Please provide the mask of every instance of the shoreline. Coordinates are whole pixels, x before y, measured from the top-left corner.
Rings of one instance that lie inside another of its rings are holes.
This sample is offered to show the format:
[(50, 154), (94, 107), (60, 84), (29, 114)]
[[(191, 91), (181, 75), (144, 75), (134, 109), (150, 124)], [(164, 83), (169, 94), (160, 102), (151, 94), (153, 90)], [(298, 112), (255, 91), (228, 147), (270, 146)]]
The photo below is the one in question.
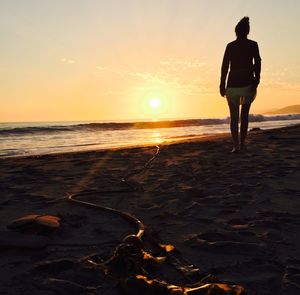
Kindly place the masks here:
[[(229, 126), (222, 124), (217, 129), (217, 125), (211, 129), (206, 126), (199, 126), (184, 128), (145, 129), (141, 134), (140, 129), (136, 129), (137, 134), (132, 130), (128, 130), (124, 133), (114, 133), (114, 131), (101, 135), (101, 131), (94, 134), (90, 129), (80, 133), (75, 132), (75, 138), (72, 137), (72, 133), (68, 132), (57, 133), (57, 137), (50, 133), (45, 135), (44, 141), (39, 140), (38, 134), (27, 135), (18, 139), (18, 136), (0, 136), (2, 143), (0, 150), (1, 158), (8, 158), (34, 156), (63, 153), (102, 150), (115, 149), (132, 148), (185, 140), (186, 139), (201, 138), (211, 136), (216, 136), (229, 133)], [(262, 123), (251, 123), (249, 129), (258, 127), (262, 130), (267, 130), (300, 124), (300, 120), (296, 121), (292, 119), (287, 126), (286, 121), (273, 121)]]
[[(249, 294), (271, 295), (296, 294), (300, 289), (298, 279), (300, 272), (300, 221), (299, 158), (300, 152), (299, 139), (300, 125), (249, 132), (247, 151), (237, 154), (231, 154), (231, 139), (229, 133), (211, 137), (184, 139), (175, 142), (160, 144), (160, 153), (144, 171), (144, 166), (153, 156), (156, 150), (154, 145), (138, 147), (64, 153), (0, 159), (0, 186), (2, 193), (0, 204), (0, 230), (1, 266), (0, 290), (7, 294), (21, 294), (29, 290), (31, 294), (47, 294), (56, 288), (67, 294), (71, 281), (77, 292), (82, 292), (83, 287), (101, 285), (108, 295), (121, 294), (105, 276), (100, 275), (96, 269), (86, 269), (81, 262), (82, 257), (96, 253), (104, 259), (109, 257), (115, 248), (126, 235), (134, 232), (132, 225), (115, 215), (75, 205), (62, 199), (68, 194), (87, 191), (96, 192), (85, 200), (132, 214), (142, 221), (146, 227), (145, 244), (148, 248), (154, 236), (163, 244), (172, 244), (186, 261), (217, 277), (222, 281), (233, 282), (244, 286)], [(49, 243), (42, 249), (29, 250), (23, 248), (20, 241), (4, 241), (10, 231), (6, 227), (11, 221), (27, 214), (55, 215), (61, 219), (61, 228), (47, 237)], [(178, 275), (170, 265), (161, 270), (163, 277), (171, 283), (186, 284), (184, 277)], [(123, 192), (124, 184), (121, 180), (125, 177), (141, 186), (142, 190)], [(5, 242), (15, 243), (14, 246), (4, 247)], [(61, 281), (50, 281), (51, 276)]]
[[(97, 148), (89, 150), (68, 151), (62, 152), (57, 152), (42, 154), (27, 155), (5, 156), (0, 156), (0, 160), (10, 159), (37, 158), (51, 156), (61, 156), (71, 154), (80, 154), (97, 152), (101, 152), (106, 153), (112, 151), (118, 151), (132, 149), (136, 149), (150, 147), (154, 147), (158, 145), (164, 145), (177, 144), (187, 142), (194, 142), (192, 141), (200, 142), (210, 140), (216, 140), (221, 139), (230, 138), (230, 131), (222, 133), (216, 133), (200, 135), (184, 136), (180, 136), (155, 143), (138, 144), (126, 145), (118, 147), (106, 148)], [(271, 130), (278, 130), (288, 128), (292, 128), (299, 125), (299, 124), (288, 125), (288, 126), (256, 130), (249, 130), (247, 134), (251, 134), (253, 132), (267, 132)]]
[(0, 161), (8, 159), (17, 159), (38, 158), (52, 156), (54, 157), (59, 156), (78, 154), (93, 153), (102, 153), (100, 152), (106, 153), (110, 152), (126, 150), (135, 149), (139, 149), (151, 147), (176, 144), (188, 142), (193, 141), (197, 141), (197, 142), (217, 139), (230, 137), (230, 135), (227, 131), (226, 133), (210, 134), (201, 135), (187, 136), (181, 136), (176, 138), (167, 139), (167, 140), (155, 143), (151, 143), (131, 145), (126, 145), (118, 147), (106, 148), (99, 148), (88, 150), (75, 151), (57, 152), (50, 153), (46, 154), (28, 155), (4, 156), (0, 157)]

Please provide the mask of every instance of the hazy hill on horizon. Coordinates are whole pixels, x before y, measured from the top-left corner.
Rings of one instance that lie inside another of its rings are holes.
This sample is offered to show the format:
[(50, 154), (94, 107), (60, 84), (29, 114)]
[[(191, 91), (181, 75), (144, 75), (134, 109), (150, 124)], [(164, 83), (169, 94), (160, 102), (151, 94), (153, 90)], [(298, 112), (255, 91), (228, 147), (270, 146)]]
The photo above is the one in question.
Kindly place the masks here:
[(300, 105), (290, 105), (292, 106), (288, 106), (278, 109), (262, 113), (265, 115), (269, 115), (282, 114), (300, 114)]

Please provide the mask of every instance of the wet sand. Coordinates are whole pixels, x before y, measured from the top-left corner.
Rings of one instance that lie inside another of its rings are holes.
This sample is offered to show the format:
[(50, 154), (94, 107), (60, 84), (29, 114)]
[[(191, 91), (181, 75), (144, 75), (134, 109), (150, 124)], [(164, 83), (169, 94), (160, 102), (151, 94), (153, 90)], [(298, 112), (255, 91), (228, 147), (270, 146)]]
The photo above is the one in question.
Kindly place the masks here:
[[(187, 140), (160, 145), (160, 152), (147, 168), (143, 169), (156, 150), (154, 146), (112, 150), (61, 154), (36, 157), (0, 159), (0, 274), (0, 294), (122, 294), (112, 281), (96, 270), (81, 263), (83, 257), (96, 253), (105, 260), (111, 255), (114, 249), (127, 234), (135, 233), (134, 227), (119, 216), (68, 202), (64, 197), (68, 194), (89, 190), (96, 190), (85, 200), (130, 213), (140, 219), (146, 226), (145, 244), (153, 237), (165, 244), (173, 244), (184, 260), (225, 281), (234, 282), (245, 287), (248, 294), (272, 295), (281, 294), (300, 294), (300, 172), (299, 168), (300, 148), (299, 141), (300, 125), (273, 130), (249, 132), (248, 149), (238, 154), (230, 154), (231, 142), (229, 135)], [(53, 215), (60, 217), (61, 227), (53, 233), (44, 235), (28, 234), (29, 238), (37, 236), (37, 243), (23, 241), (11, 235), (12, 231), (6, 227), (12, 220), (28, 214)], [(183, 284), (187, 283), (169, 266), (164, 269), (170, 283)], [(139, 184), (139, 191), (131, 191), (121, 179), (126, 176), (134, 185)], [(45, 243), (45, 247), (37, 247), (38, 243)], [(125, 190), (129, 192), (112, 192)]]

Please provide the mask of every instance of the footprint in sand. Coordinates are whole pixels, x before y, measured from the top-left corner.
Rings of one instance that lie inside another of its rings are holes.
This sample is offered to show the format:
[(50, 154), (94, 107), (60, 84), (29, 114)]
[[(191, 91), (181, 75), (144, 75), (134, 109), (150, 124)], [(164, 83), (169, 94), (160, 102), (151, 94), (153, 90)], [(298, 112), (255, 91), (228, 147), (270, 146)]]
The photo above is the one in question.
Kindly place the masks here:
[(300, 294), (300, 260), (295, 258), (291, 258), (286, 261), (285, 265), (286, 265), (285, 269), (283, 273), (282, 282), (282, 288), (283, 294)]

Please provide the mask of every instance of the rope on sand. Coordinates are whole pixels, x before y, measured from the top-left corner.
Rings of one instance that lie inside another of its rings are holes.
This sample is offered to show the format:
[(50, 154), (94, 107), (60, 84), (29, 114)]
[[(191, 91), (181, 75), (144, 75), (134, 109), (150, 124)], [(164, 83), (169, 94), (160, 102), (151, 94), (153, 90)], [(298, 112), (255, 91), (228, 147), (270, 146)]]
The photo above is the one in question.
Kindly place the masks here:
[(109, 212), (115, 214), (116, 214), (122, 217), (126, 220), (132, 223), (137, 227), (138, 231), (136, 235), (140, 240), (144, 234), (145, 228), (144, 224), (138, 219), (132, 215), (128, 213), (115, 209), (108, 207), (103, 206), (89, 202), (83, 201), (76, 198), (79, 198), (77, 197), (90, 195), (96, 193), (94, 192), (80, 192), (82, 193), (72, 194), (68, 195), (68, 200), (85, 206), (99, 209), (103, 211)]
[[(106, 212), (112, 213), (120, 216), (129, 222), (134, 224), (137, 229), (137, 233), (134, 235), (139, 239), (141, 239), (145, 231), (145, 227), (143, 223), (137, 218), (130, 214), (116, 209), (85, 201), (77, 199), (80, 197), (91, 195), (96, 193), (96, 192), (100, 193), (103, 191), (83, 191), (74, 194), (70, 194), (67, 196), (67, 200), (82, 205), (93, 208), (96, 208)], [(142, 173), (149, 168), (151, 164), (158, 156), (160, 152), (160, 145), (156, 145), (156, 150), (153, 155), (139, 171), (134, 171), (130, 173), (123, 177), (122, 176), (121, 182), (124, 183), (131, 188), (131, 191), (137, 191), (140, 187), (133, 185), (133, 183), (128, 181), (129, 178), (133, 176), (138, 175)], [(121, 192), (120, 190), (115, 191), (113, 190), (108, 192), (112, 193)], [(124, 190), (124, 192), (129, 192), (128, 190)]]

